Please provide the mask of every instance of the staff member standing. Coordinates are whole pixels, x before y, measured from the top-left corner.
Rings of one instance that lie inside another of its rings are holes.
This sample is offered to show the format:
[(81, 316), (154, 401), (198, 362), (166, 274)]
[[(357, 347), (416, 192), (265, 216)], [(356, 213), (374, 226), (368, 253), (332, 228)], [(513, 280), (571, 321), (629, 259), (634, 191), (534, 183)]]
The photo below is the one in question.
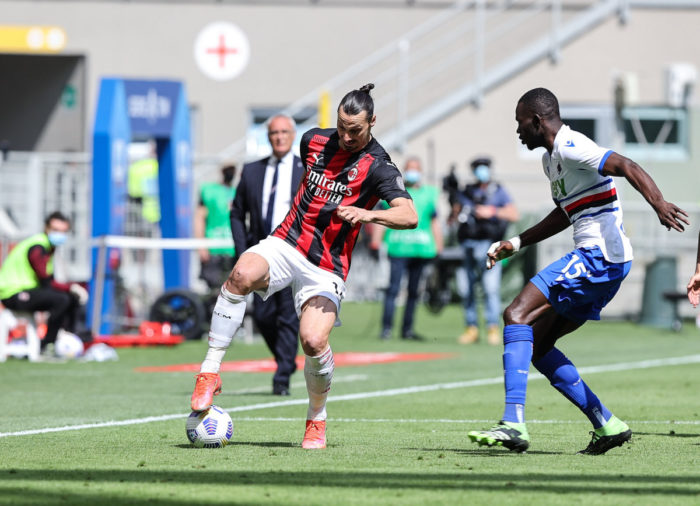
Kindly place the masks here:
[(421, 341), (426, 339), (414, 332), (414, 317), (419, 298), (419, 286), (424, 267), (434, 258), (442, 252), (443, 246), (442, 232), (437, 213), (438, 189), (432, 186), (422, 184), (422, 166), (419, 158), (411, 157), (406, 161), (403, 177), (407, 191), (413, 200), (418, 217), (418, 226), (414, 229), (395, 230), (376, 225), (373, 231), (371, 249), (378, 249), (383, 238), (386, 243), (390, 266), (390, 275), (389, 286), (386, 291), (383, 310), (381, 339), (391, 339), (396, 300), (404, 273), (408, 275), (407, 294), (401, 329), (401, 339)]
[[(195, 213), (194, 234), (196, 238), (224, 239), (231, 240), (229, 217), (235, 190), (233, 183), (236, 172), (236, 165), (226, 165), (221, 168), (222, 181), (203, 184), (200, 190), (200, 202)], [(201, 265), (200, 278), (206, 282), (210, 289), (220, 286), (234, 265), (235, 248), (225, 247), (224, 248), (200, 249), (199, 254)]]
[(486, 269), (484, 260), (490, 245), (495, 241), (501, 241), (509, 223), (519, 220), (519, 214), (508, 192), (499, 184), (492, 180), (491, 159), (486, 157), (473, 160), (471, 166), (476, 182), (468, 185), (458, 195), (459, 202), (453, 207), (453, 213), (460, 223), (458, 230), (458, 237), (464, 253), (464, 265), (468, 281), (463, 301), (465, 325), (465, 331), (457, 340), (462, 344), (472, 344), (479, 340), (479, 333), (476, 303), (476, 293), (479, 283), (483, 288), (485, 303), (484, 314), (487, 326), (487, 340), (490, 345), (496, 346), (501, 344), (499, 321), (501, 314), (500, 290), (501, 286), (501, 264), (497, 264), (491, 269)]
[[(296, 132), (294, 119), (279, 114), (268, 121), (268, 139), (273, 151), (272, 156), (244, 165), (230, 214), (231, 227), (236, 251), (238, 255), (268, 236), (283, 220), (291, 207), (293, 197), (304, 174), (304, 168), (299, 157), (293, 155), (292, 146)], [(287, 396), (290, 392), (290, 377), (296, 370), (296, 358), (298, 347), (299, 320), (294, 305), (291, 288), (287, 287), (264, 300), (256, 292), (254, 300), (253, 318), (274, 357), (278, 367), (273, 377), (273, 394)]]
[(41, 343), (42, 356), (49, 354), (48, 346), (55, 343), (59, 329), (64, 328), (71, 331), (75, 324), (76, 314), (80, 304), (86, 304), (88, 297), (88, 291), (77, 283), (61, 283), (53, 280), (53, 256), (56, 248), (65, 242), (70, 226), (68, 218), (60, 212), (54, 212), (46, 218), (44, 232), (32, 236), (18, 243), (12, 250), (0, 268), (0, 299), (3, 305), (11, 310), (24, 311), (49, 311), (46, 334)]

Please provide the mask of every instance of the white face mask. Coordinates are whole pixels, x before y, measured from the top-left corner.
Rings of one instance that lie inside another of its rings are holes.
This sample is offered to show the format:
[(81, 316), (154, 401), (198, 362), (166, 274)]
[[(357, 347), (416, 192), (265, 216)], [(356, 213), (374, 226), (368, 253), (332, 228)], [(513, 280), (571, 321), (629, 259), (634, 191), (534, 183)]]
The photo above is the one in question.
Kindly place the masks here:
[(413, 170), (409, 170), (405, 172), (404, 177), (405, 182), (410, 185), (414, 185), (420, 182), (421, 178), (421, 172), (419, 171)]
[(474, 174), (477, 180), (481, 183), (486, 183), (490, 181), (490, 170), (489, 166), (485, 165), (478, 165), (474, 170)]
[(63, 232), (51, 231), (47, 234), (50, 243), (54, 246), (59, 246), (65, 243), (67, 239), (67, 234)]

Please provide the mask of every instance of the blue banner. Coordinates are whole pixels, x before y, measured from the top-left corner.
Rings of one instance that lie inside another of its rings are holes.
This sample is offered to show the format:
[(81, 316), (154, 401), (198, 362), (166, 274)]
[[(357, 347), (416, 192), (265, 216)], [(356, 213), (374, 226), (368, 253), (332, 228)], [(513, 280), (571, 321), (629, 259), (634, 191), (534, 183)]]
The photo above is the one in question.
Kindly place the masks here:
[(149, 138), (170, 137), (172, 130), (182, 84), (174, 81), (158, 81), (124, 80), (127, 106), (127, 112), (133, 138)]

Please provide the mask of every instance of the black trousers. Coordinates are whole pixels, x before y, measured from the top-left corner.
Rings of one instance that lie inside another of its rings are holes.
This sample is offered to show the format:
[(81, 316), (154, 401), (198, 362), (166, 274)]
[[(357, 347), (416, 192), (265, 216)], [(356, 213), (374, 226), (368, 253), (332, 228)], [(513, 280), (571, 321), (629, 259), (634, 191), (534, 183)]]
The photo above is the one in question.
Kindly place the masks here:
[(267, 301), (263, 301), (259, 295), (255, 294), (253, 312), (254, 321), (263, 336), (268, 347), (272, 353), (277, 364), (277, 369), (273, 377), (273, 384), (281, 384), (289, 387), (290, 376), (296, 371), (296, 358), (298, 347), (299, 320), (295, 310), (291, 288), (287, 287), (271, 296)]
[(55, 343), (59, 328), (63, 328), (69, 331), (74, 331), (79, 305), (78, 299), (72, 294), (51, 288), (36, 288), (36, 289), (19, 292), (11, 297), (2, 300), (3, 305), (11, 310), (32, 312), (37, 311), (46, 311), (50, 313), (47, 323), (47, 332), (41, 343), (42, 351), (49, 343)]

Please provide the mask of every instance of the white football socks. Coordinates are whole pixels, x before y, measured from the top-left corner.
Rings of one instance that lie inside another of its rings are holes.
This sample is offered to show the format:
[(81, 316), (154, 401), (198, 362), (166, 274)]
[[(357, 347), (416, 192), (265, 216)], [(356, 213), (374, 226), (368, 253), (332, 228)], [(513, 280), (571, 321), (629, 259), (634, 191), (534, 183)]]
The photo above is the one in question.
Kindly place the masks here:
[(200, 372), (218, 373), (224, 356), (232, 340), (235, 333), (243, 322), (246, 307), (245, 296), (241, 295), (233, 294), (224, 287), (222, 287), (215, 306), (212, 316), (209, 334), (209, 348), (206, 356), (201, 366)]
[(214, 347), (210, 345), (205, 358), (201, 365), (200, 373), (218, 373), (224, 356), (227, 350), (227, 347)]
[(326, 402), (333, 375), (334, 367), (334, 362), (332, 350), (329, 346), (324, 352), (317, 356), (313, 357), (306, 355), (304, 371), (309, 401), (309, 405), (307, 415), (307, 420), (325, 420), (327, 416), (326, 413)]

